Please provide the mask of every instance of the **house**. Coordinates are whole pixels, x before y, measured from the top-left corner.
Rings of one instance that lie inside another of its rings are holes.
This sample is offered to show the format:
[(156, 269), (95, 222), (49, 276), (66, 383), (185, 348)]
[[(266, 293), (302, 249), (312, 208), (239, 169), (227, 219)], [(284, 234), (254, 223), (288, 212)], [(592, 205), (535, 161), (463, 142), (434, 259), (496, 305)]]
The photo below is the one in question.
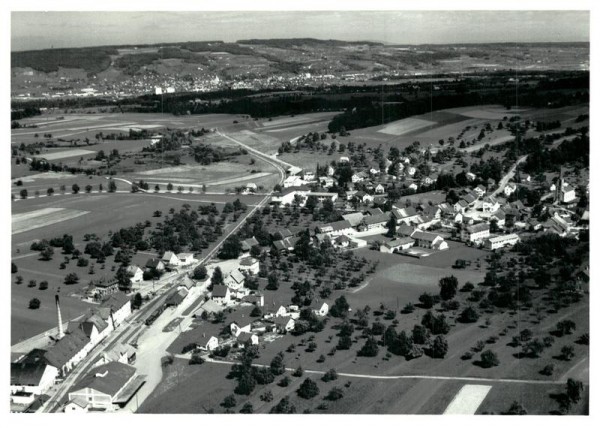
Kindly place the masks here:
[(575, 190), (572, 186), (568, 184), (564, 184), (561, 189), (559, 193), (559, 201), (562, 203), (569, 203), (575, 200), (576, 198), (576, 194)]
[(454, 210), (457, 212), (462, 213), (467, 209), (469, 204), (463, 199), (460, 200), (454, 204)]
[(58, 368), (52, 365), (45, 359), (43, 351), (38, 350), (35, 352), (30, 352), (15, 362), (11, 362), (10, 371), (10, 386), (11, 402), (18, 404), (30, 404), (37, 397), (45, 393), (54, 385), (59, 373)]
[(293, 204), (298, 198), (301, 202), (299, 203), (302, 207), (306, 198), (306, 194), (311, 190), (306, 186), (297, 186), (295, 187), (288, 187), (283, 189), (279, 194), (272, 196), (271, 201), (273, 203), (277, 203), (281, 205)]
[(365, 211), (365, 213), (368, 215), (373, 216), (380, 215), (384, 213), (380, 208), (370, 208)]
[(421, 184), (427, 186), (428, 186), (432, 185), (435, 181), (434, 179), (428, 176), (426, 177), (425, 177), (421, 180)]
[(135, 348), (127, 343), (118, 343), (113, 347), (109, 350), (103, 352), (101, 358), (93, 365), (96, 366), (106, 364), (112, 361), (118, 362), (131, 365), (135, 363), (136, 359), (137, 352)]
[(412, 177), (416, 172), (416, 168), (412, 166), (411, 166), (407, 168), (406, 169), (406, 174)]
[(469, 226), (461, 230), (461, 239), (466, 242), (470, 242), (479, 243), (490, 236), (490, 228), (489, 224), (484, 222), (485, 223), (480, 223)]
[(413, 183), (411, 183), (408, 187), (408, 189), (410, 189), (416, 192), (418, 189), (418, 188), (417, 184)]
[(343, 219), (348, 221), (352, 227), (355, 227), (359, 225), (362, 221), (364, 217), (364, 214), (360, 212), (355, 212), (357, 213), (353, 213), (342, 215)]
[(409, 225), (418, 222), (419, 215), (414, 207), (407, 207), (405, 208), (393, 208), (391, 212), (392, 217), (396, 219), (396, 224), (399, 225), (404, 224)]
[(509, 183), (504, 187), (503, 192), (507, 197), (509, 196), (516, 191), (516, 184), (514, 183)]
[(275, 240), (281, 240), (287, 238), (292, 237), (295, 235), (288, 229), (280, 229), (270, 234), (272, 239)]
[(104, 299), (97, 310), (96, 310), (103, 320), (108, 321), (110, 320), (110, 324), (116, 328), (118, 326), (127, 318), (131, 315), (132, 311), (131, 302), (131, 298), (122, 292), (117, 292)]
[(236, 337), (243, 332), (251, 333), (252, 325), (252, 319), (250, 316), (251, 309), (249, 310), (245, 307), (237, 310), (238, 311), (233, 312), (227, 317), (227, 321), (229, 324), (231, 334)]
[(486, 189), (484, 186), (480, 185), (479, 185), (474, 189), (473, 189), (477, 194), (480, 198), (481, 197), (486, 194)]
[(334, 175), (335, 173), (335, 168), (334, 170), (333, 166), (329, 165), (327, 168), (327, 176), (331, 176), (330, 177)]
[(365, 171), (360, 171), (360, 172), (353, 174), (351, 178), (351, 182), (354, 184), (357, 183), (362, 182), (368, 178), (369, 177), (368, 173), (364, 172)]
[(462, 200), (463, 200), (468, 204), (466, 205), (470, 206), (475, 203), (475, 202), (478, 198), (477, 194), (475, 194), (467, 193), (467, 194), (463, 196)]
[(330, 236), (351, 235), (356, 231), (352, 227), (349, 221), (345, 220), (341, 220), (339, 221), (333, 222), (322, 226), (318, 226), (316, 229), (318, 233), (322, 233)]
[(250, 343), (252, 345), (258, 345), (259, 343), (259, 339), (257, 335), (253, 333), (249, 332), (242, 332), (238, 335), (237, 335), (236, 339), (238, 346), (242, 348), (246, 346), (246, 344)]
[(320, 176), (318, 180), (321, 186), (325, 187), (326, 188), (332, 187), (335, 183), (334, 179), (330, 176)]
[(556, 184), (555, 183), (551, 183), (553, 184), (550, 184), (549, 189), (550, 192), (555, 192), (557, 188)]
[(273, 331), (282, 334), (293, 331), (295, 327), (295, 322), (293, 318), (289, 317), (274, 317), (271, 321), (273, 324)]
[(180, 266), (188, 266), (194, 263), (195, 261), (193, 253), (178, 253), (177, 256), (178, 262), (177, 260), (177, 265)]
[(408, 237), (400, 237), (402, 238), (397, 238), (387, 242), (380, 246), (380, 252), (388, 253), (392, 253), (407, 249), (413, 246), (415, 242), (414, 238)]
[(278, 240), (273, 242), (273, 247), (276, 251), (280, 253), (293, 251), (294, 249), (295, 243), (300, 239), (297, 237), (289, 237), (284, 239)]
[(99, 314), (94, 313), (83, 320), (77, 327), (86, 334), (92, 347), (99, 343), (103, 339), (104, 339), (113, 328), (109, 328), (109, 323), (104, 320)]
[(345, 157), (340, 157), (338, 162), (341, 163), (349, 163), (350, 161), (349, 157), (347, 157), (343, 156)]
[(165, 266), (162, 260), (156, 258), (152, 258), (147, 261), (146, 266), (145, 264), (146, 269), (159, 271), (160, 272), (165, 270)]
[(504, 227), (506, 222), (506, 216), (505, 212), (501, 209), (500, 209), (495, 212), (489, 217), (490, 221), (495, 220), (496, 220), (498, 226), (500, 227)]
[(373, 196), (366, 192), (361, 190), (355, 193), (354, 198), (361, 202), (361, 203), (365, 204), (373, 202), (374, 198)]
[(375, 193), (380, 194), (386, 193), (385, 192), (386, 188), (385, 187), (382, 183), (379, 183), (374, 189)]
[(233, 270), (230, 274), (225, 280), (225, 285), (229, 288), (233, 290), (238, 290), (244, 286), (245, 276), (241, 271), (237, 270)]
[(531, 178), (532, 179), (530, 175), (528, 174), (527, 174), (523, 176), (521, 181), (527, 183), (531, 182)]
[(317, 199), (318, 201), (322, 203), (327, 200), (334, 202), (338, 199), (338, 194), (333, 192), (309, 192), (305, 195), (308, 197), (313, 197)]
[(318, 302), (313, 302), (310, 307), (314, 314), (318, 316), (323, 317), (327, 315), (329, 310), (329, 305), (325, 302), (320, 303)]
[(316, 180), (315, 179), (315, 173), (312, 171), (305, 171), (303, 174), (303, 175), (302, 179), (307, 182)]
[[(65, 412), (78, 411), (77, 407), (81, 408), (83, 402), (87, 403), (89, 410), (96, 410), (110, 412), (114, 411), (126, 405), (142, 386), (145, 382), (145, 377), (136, 375), (136, 369), (129, 365), (117, 362), (109, 362), (111, 363), (95, 367), (91, 370), (78, 382), (68, 394), (69, 402), (65, 408)], [(71, 401), (79, 401), (73, 409), (70, 405)]]
[(520, 239), (518, 235), (514, 234), (510, 234), (506, 235), (501, 235), (488, 238), (484, 240), (484, 247), (490, 250), (493, 250), (506, 247), (515, 245)]
[(482, 203), (482, 208), (483, 212), (488, 213), (497, 212), (500, 208), (500, 203), (492, 196), (487, 196), (483, 198)]
[(466, 173), (466, 177), (468, 181), (474, 181), (476, 177), (476, 175), (471, 172), (467, 172), (469, 173)]
[(340, 235), (342, 236), (338, 236), (334, 239), (332, 244), (336, 247), (345, 248), (349, 246), (351, 242), (350, 238), (344, 235)]
[(240, 300), (245, 303), (249, 303), (256, 306), (263, 307), (264, 305), (264, 295), (261, 293), (258, 293), (254, 294), (249, 294), (245, 296)]
[(411, 236), (411, 238), (415, 240), (415, 245), (419, 247), (438, 250), (447, 250), (449, 247), (447, 242), (443, 238), (443, 237), (437, 234), (429, 232), (425, 232), (420, 230), (415, 230)]
[(51, 347), (46, 350), (35, 349), (30, 352), (44, 352), (43, 356), (49, 365), (57, 368), (60, 377), (64, 377), (69, 372), (90, 352), (94, 345), (91, 342), (89, 337), (80, 329), (76, 329), (68, 333)]
[(229, 289), (226, 285), (218, 284), (213, 287), (211, 299), (216, 303), (225, 305), (230, 302), (231, 298), (231, 294)]
[(363, 219), (363, 224), (366, 230), (370, 230), (378, 228), (384, 228), (389, 221), (390, 217), (388, 213), (382, 213), (384, 214), (365, 216)]
[(381, 171), (380, 170), (379, 168), (371, 167), (369, 170), (369, 174), (372, 175), (379, 175)]
[(129, 276), (132, 283), (139, 283), (143, 281), (143, 270), (136, 265), (131, 265), (127, 267), (126, 271)]
[(259, 270), (259, 262), (257, 258), (247, 256), (240, 259), (239, 266), (239, 270), (246, 273), (253, 274), (258, 274)]
[(254, 193), (258, 190), (258, 186), (254, 183), (248, 183), (246, 186), (246, 192), (250, 193)]
[(542, 230), (542, 223), (537, 220), (538, 219), (532, 218), (528, 220), (527, 223), (530, 229), (531, 229), (534, 231), (539, 231), (541, 228)]
[(176, 255), (176, 254), (170, 251), (168, 251), (163, 254), (161, 260), (165, 265), (170, 266), (178, 266), (179, 264), (179, 260)]
[(167, 307), (174, 306), (179, 306), (187, 296), (189, 292), (185, 289), (179, 289), (174, 293), (173, 293), (169, 296), (165, 302), (165, 306)]
[(283, 182), (283, 188), (296, 187), (300, 186), (306, 183), (299, 177), (294, 175), (292, 176), (286, 177)]

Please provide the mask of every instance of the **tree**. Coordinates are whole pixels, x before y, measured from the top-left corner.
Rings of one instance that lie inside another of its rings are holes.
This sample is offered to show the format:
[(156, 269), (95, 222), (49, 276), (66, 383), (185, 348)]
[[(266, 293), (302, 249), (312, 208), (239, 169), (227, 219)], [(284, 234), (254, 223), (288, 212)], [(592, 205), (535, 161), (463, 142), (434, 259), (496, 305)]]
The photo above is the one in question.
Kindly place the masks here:
[(292, 374), (292, 376), (297, 377), (302, 377), (304, 372), (301, 366), (298, 366)]
[(377, 356), (379, 350), (378, 347), (377, 341), (374, 337), (370, 336), (366, 341), (362, 348), (358, 351), (358, 356), (371, 357), (373, 357)]
[(28, 193), (27, 189), (21, 189), (20, 194), (21, 199), (27, 199), (28, 195)]
[(108, 192), (112, 193), (116, 192), (117, 188), (117, 186), (114, 180), (110, 179), (109, 181), (108, 188)]
[(37, 285), (37, 281), (32, 279), (32, 280), (29, 281), (28, 286), (30, 288), (35, 288)]
[(346, 316), (350, 308), (345, 296), (343, 295), (336, 299), (329, 312), (332, 316), (342, 318)]
[(214, 270), (211, 279), (211, 284), (210, 282), (211, 287), (214, 287), (214, 285), (223, 284), (224, 282), (223, 274), (219, 266), (217, 266)]
[(568, 378), (566, 386), (566, 394), (568, 399), (571, 403), (575, 404), (580, 401), (581, 397), (581, 393), (583, 390), (583, 383), (574, 379)]
[(426, 292), (419, 296), (419, 301), (421, 304), (423, 308), (428, 309), (432, 308), (435, 303), (433, 296)]
[(80, 188), (76, 183), (72, 185), (72, 193), (74, 194), (78, 194), (80, 189)]
[(452, 276), (442, 278), (439, 282), (440, 291), (440, 295), (443, 300), (450, 300), (455, 297), (458, 287), (458, 281), (456, 277), (452, 275)]
[(444, 358), (448, 351), (448, 343), (443, 335), (438, 335), (434, 340), (431, 349), (431, 356), (434, 358)]
[(430, 336), (429, 331), (426, 326), (420, 325), (416, 325), (413, 327), (412, 334), (412, 342), (416, 344), (426, 344), (429, 342)]
[(272, 360), (270, 364), (270, 369), (273, 374), (273, 375), (277, 376), (283, 374), (285, 371), (285, 366), (283, 360), (283, 355), (280, 351)]
[(325, 382), (329, 382), (337, 379), (338, 377), (338, 375), (335, 369), (331, 368), (333, 369), (328, 370), (322, 377), (321, 380)]
[(310, 399), (318, 395), (319, 395), (319, 389), (316, 383), (311, 378), (306, 378), (297, 391), (298, 396), (305, 399)]
[(544, 351), (545, 347), (544, 343), (538, 339), (534, 339), (527, 342), (523, 345), (522, 350), (523, 354), (527, 355), (533, 358), (538, 358), (543, 351)]
[(499, 361), (497, 355), (497, 354), (490, 350), (485, 350), (487, 351), (482, 352), (480, 357), (481, 359), (479, 363), (481, 367), (486, 368), (490, 368), (490, 367), (499, 365)]
[(571, 320), (562, 320), (556, 324), (556, 332), (561, 336), (571, 334), (576, 328), (576, 324)]
[(173, 184), (169, 182), (167, 185), (167, 189), (169, 192), (173, 190)]
[(117, 279), (119, 286), (119, 288), (124, 289), (129, 289), (131, 286), (131, 277), (129, 273), (127, 272), (127, 268), (124, 266), (120, 266), (117, 271), (116, 274), (115, 278)]
[(47, 194), (48, 196), (52, 196), (54, 193), (54, 189), (51, 187), (47, 189)]
[(291, 404), (288, 396), (282, 398), (278, 404), (271, 409), (269, 413), (274, 414), (291, 414), (296, 413), (296, 409), (294, 405)]
[(390, 237), (394, 237), (396, 233), (396, 219), (394, 216), (390, 216), (390, 218), (387, 223), (386, 226), (388, 230), (386, 236)]
[(236, 400), (235, 395), (231, 394), (227, 396), (226, 396), (223, 401), (222, 400), (221, 406), (227, 409), (235, 407), (237, 405), (237, 401)]
[(202, 280), (206, 279), (207, 275), (207, 270), (205, 266), (204, 265), (200, 265), (195, 268), (192, 274), (192, 279), (198, 280)]
[(254, 389), (256, 385), (256, 381), (252, 375), (248, 372), (244, 372), (238, 379), (238, 384), (234, 392), (241, 395), (249, 395)]
[(39, 309), (41, 305), (41, 304), (40, 300), (36, 298), (32, 298), (29, 302), (29, 309), (34, 309), (32, 310)]
[(507, 411), (502, 414), (506, 415), (527, 415), (527, 412), (525, 408), (517, 401), (513, 401), (513, 402), (510, 407)]
[(65, 276), (64, 283), (68, 285), (76, 284), (79, 280), (79, 278), (77, 274), (73, 272), (74, 273), (70, 273)]
[(352, 345), (352, 341), (351, 337), (347, 336), (341, 336), (336, 347), (339, 350), (345, 350), (350, 349), (351, 345)]
[(472, 323), (476, 322), (479, 318), (479, 314), (477, 312), (473, 307), (469, 306), (468, 307), (464, 309), (459, 317), (459, 321), (463, 322), (464, 323)]
[(22, 284), (23, 280), (23, 277), (21, 275), (17, 275), (15, 279), (16, 279), (16, 284), (18, 285)]
[(344, 393), (342, 389), (338, 387), (333, 387), (328, 393), (325, 398), (327, 400), (332, 401), (336, 401), (344, 397)]
[(240, 410), (239, 413), (246, 414), (252, 414), (253, 412), (253, 405), (249, 402), (248, 402), (244, 404)]
[(224, 259), (234, 259), (238, 257), (242, 251), (242, 244), (240, 239), (238, 235), (234, 234), (226, 239), (223, 244), (219, 253), (219, 258)]
[(18, 268), (16, 264), (13, 262), (11, 262), (11, 274), (17, 273), (18, 272)]
[(44, 280), (40, 282), (39, 287), (40, 290), (47, 290), (49, 285), (48, 283), (49, 282)]
[(143, 302), (143, 300), (141, 295), (139, 292), (134, 295), (134, 296), (132, 304), (133, 309), (138, 309), (142, 306)]
[(568, 361), (569, 361), (575, 356), (574, 347), (572, 346), (566, 345), (561, 348), (560, 358), (563, 360)]

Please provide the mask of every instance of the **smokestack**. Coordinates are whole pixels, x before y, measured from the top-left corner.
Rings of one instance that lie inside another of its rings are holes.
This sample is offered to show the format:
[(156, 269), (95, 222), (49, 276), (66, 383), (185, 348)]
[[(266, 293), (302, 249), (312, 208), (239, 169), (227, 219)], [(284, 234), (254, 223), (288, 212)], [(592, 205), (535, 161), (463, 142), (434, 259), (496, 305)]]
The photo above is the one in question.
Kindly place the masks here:
[(113, 310), (111, 306), (110, 311), (110, 317), (113, 329), (114, 331), (116, 328), (115, 323), (113, 315)]
[(64, 336), (62, 319), (59, 302), (59, 297), (56, 293), (55, 298), (57, 311), (58, 327), (57, 340), (61, 340)]

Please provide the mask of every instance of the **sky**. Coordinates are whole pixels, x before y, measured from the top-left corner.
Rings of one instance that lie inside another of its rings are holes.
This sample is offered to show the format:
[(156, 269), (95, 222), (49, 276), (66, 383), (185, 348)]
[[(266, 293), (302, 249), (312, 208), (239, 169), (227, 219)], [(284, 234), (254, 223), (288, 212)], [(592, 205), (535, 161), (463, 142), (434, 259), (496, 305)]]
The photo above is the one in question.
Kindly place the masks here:
[(589, 41), (590, 16), (588, 11), (427, 11), (340, 11), (218, 12), (11, 12), (11, 51), (65, 47), (217, 40), (232, 42), (240, 39), (309, 37), (322, 39), (367, 40), (393, 44), (427, 44), (505, 42), (558, 42)]

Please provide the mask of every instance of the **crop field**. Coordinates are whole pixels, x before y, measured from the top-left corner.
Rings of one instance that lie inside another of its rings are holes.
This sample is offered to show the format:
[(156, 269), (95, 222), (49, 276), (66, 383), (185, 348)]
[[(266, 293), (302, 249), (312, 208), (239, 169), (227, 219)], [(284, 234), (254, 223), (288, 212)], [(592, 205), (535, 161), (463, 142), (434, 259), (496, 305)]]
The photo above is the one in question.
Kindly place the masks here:
[(50, 161), (55, 160), (76, 157), (80, 157), (95, 153), (95, 151), (79, 149), (71, 149), (73, 150), (50, 151), (47, 152), (42, 155), (45, 159)]
[(435, 124), (435, 122), (414, 118), (408, 118), (393, 122), (381, 128), (378, 132), (391, 135), (398, 136), (404, 135), (418, 130), (423, 128), (430, 127)]
[(45, 208), (39, 210), (13, 215), (12, 220), (12, 233), (16, 234), (32, 230), (79, 217), (89, 213), (86, 211), (72, 209), (55, 208)]

